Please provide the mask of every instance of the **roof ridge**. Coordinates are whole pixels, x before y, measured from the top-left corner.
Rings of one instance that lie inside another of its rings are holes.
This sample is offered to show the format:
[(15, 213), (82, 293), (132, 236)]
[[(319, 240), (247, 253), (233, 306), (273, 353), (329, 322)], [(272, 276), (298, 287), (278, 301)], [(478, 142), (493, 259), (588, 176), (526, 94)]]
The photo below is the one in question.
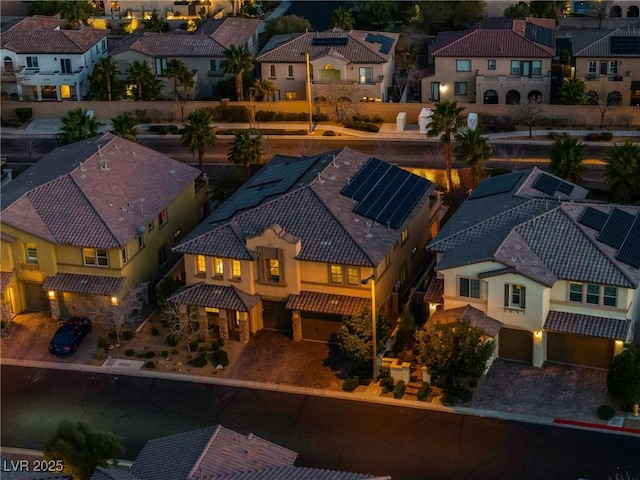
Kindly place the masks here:
[(456, 39), (444, 45), (437, 50), (436, 50), (431, 54), (434, 55), (445, 48), (449, 47), (461, 41), (471, 35), (475, 33), (480, 30), (474, 29), (476, 30), (472, 30)]
[(218, 424), (207, 442), (207, 444), (203, 447), (202, 451), (199, 456), (194, 463), (188, 475), (188, 479), (194, 477), (197, 468), (200, 463), (204, 458), (221, 429), (222, 425)]
[(574, 52), (573, 56), (579, 55), (580, 54), (585, 50), (604, 40), (606, 38), (610, 36), (615, 32), (619, 30), (620, 28), (619, 26), (618, 28), (611, 30), (585, 46), (581, 49), (576, 52)]
[(285, 46), (296, 40), (298, 40), (311, 34), (313, 32), (298, 32), (300, 33), (280, 34), (276, 35), (270, 38), (268, 43), (279, 36), (293, 35), (293, 37), (288, 40), (278, 44), (269, 50), (268, 51), (260, 52), (256, 57), (256, 61), (261, 57), (276, 51)]

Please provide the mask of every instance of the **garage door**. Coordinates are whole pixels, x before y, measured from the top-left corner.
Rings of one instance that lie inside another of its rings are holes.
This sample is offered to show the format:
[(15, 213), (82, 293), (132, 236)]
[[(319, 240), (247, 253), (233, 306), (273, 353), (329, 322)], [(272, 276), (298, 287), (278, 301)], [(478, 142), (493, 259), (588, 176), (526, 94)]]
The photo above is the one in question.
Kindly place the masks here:
[(264, 328), (266, 328), (290, 332), (292, 331), (292, 323), (291, 312), (285, 308), (286, 303), (282, 302), (268, 301), (262, 300), (263, 312), (263, 322)]
[(547, 361), (554, 362), (608, 369), (613, 361), (614, 345), (613, 340), (576, 335), (572, 335), (556, 333), (548, 333), (547, 338)]
[(524, 362), (532, 364), (533, 342), (533, 336), (531, 332), (524, 330), (506, 328), (502, 327), (499, 332), (499, 357), (506, 359)]
[(342, 322), (341, 318), (335, 316), (316, 314), (307, 314), (310, 316), (305, 316), (303, 312), (302, 319), (302, 338), (308, 340), (313, 340), (325, 342), (337, 342), (337, 334)]

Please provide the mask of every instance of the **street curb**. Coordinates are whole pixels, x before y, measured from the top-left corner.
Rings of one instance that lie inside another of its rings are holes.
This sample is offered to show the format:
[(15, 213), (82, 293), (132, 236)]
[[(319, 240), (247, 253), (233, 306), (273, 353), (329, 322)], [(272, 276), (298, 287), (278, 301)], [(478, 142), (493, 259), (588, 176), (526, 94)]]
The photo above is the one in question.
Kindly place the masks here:
[(500, 420), (594, 431), (613, 434), (640, 437), (640, 430), (581, 422), (529, 415), (518, 414), (465, 407), (451, 407), (412, 400), (404, 400), (378, 396), (377, 391), (344, 392), (294, 386), (289, 385), (210, 377), (177, 373), (136, 370), (88, 365), (68, 364), (30, 360), (4, 359), (0, 359), (0, 365), (82, 372), (86, 373), (105, 374), (169, 380), (241, 388), (346, 400), (386, 405), (392, 405), (462, 415), (469, 415)]

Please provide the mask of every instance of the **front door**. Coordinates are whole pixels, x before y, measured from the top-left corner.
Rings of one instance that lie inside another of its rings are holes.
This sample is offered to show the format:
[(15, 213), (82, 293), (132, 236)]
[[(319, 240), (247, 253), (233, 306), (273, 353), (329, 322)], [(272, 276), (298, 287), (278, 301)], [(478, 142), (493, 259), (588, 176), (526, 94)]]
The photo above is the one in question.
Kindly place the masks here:
[(25, 305), (27, 310), (32, 311), (50, 311), (50, 306), (47, 294), (46, 292), (42, 290), (43, 285), (24, 281), (23, 286), (25, 298)]
[(227, 316), (229, 335), (229, 339), (232, 340), (239, 341), (240, 339), (239, 316), (239, 312), (231, 310), (227, 310)]

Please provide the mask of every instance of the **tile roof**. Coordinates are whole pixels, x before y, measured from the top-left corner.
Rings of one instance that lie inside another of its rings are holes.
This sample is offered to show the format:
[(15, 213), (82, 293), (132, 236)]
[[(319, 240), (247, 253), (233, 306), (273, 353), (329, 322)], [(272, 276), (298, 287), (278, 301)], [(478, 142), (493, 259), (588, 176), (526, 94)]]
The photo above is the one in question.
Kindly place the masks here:
[(425, 294), (424, 301), (430, 303), (443, 303), (444, 285), (444, 279), (440, 278), (433, 278), (429, 284), (427, 290)]
[(2, 47), (17, 53), (39, 53), (80, 54), (86, 52), (108, 34), (108, 30), (100, 30), (86, 27), (70, 30), (58, 28), (67, 22), (55, 18), (33, 17), (27, 17), (18, 23), (0, 34), (0, 42)]
[(113, 468), (105, 468), (97, 466), (95, 471), (89, 480), (140, 480), (128, 470)]
[[(352, 63), (358, 64), (387, 63), (392, 59), (399, 34), (386, 32), (377, 34), (388, 38), (393, 45), (386, 54), (380, 44), (367, 41), (367, 35), (375, 32), (357, 31), (341, 31), (311, 32), (298, 34), (276, 35), (268, 42), (256, 58), (256, 62), (271, 62), (304, 63), (305, 59), (304, 54), (308, 52), (311, 60), (325, 56), (330, 53), (338, 55)], [(329, 38), (346, 38), (346, 45), (320, 45), (314, 44), (314, 39), (326, 39)]]
[(132, 472), (140, 480), (176, 479), (176, 480), (205, 478), (216, 478), (220, 475), (231, 474), (237, 472), (260, 470), (265, 468), (291, 466), (297, 457), (297, 453), (250, 434), (245, 436), (220, 426), (170, 436), (152, 440), (147, 443), (134, 462)]
[(356, 315), (361, 313), (366, 309), (371, 310), (371, 300), (368, 298), (363, 298), (307, 291), (301, 291), (300, 294), (294, 294), (290, 295), (285, 308), (289, 310), (299, 310), (305, 312), (309, 312), (336, 315)]
[(110, 296), (117, 296), (124, 285), (126, 277), (115, 277), (65, 273), (56, 273), (58, 274), (48, 276), (44, 283), (42, 290), (49, 290), (75, 293)]
[(632, 327), (632, 320), (628, 319), (618, 319), (587, 315), (555, 311), (551, 310), (547, 315), (544, 326), (545, 330), (553, 332), (574, 334), (620, 340), (626, 341)]
[(195, 36), (199, 33), (209, 36), (215, 40), (226, 49), (233, 45), (245, 45), (259, 29), (264, 22), (260, 19), (256, 19), (237, 17), (227, 17), (222, 20), (209, 20), (204, 22), (199, 30), (195, 32)]
[(555, 53), (554, 49), (534, 42), (511, 30), (489, 30), (483, 29), (471, 31), (463, 36), (456, 38), (456, 35), (446, 35), (450, 42), (436, 39), (435, 45), (440, 48), (433, 50), (433, 56), (470, 58), (471, 57), (499, 57), (548, 58), (553, 57)]
[(465, 318), (469, 320), (471, 325), (481, 330), (486, 335), (495, 338), (504, 323), (487, 315), (477, 308), (467, 305), (467, 306), (444, 310), (437, 310), (429, 317), (428, 322), (435, 324), (445, 324), (454, 323), (459, 319)]
[(223, 286), (201, 283), (195, 285), (182, 288), (168, 298), (172, 302), (190, 305), (209, 307), (213, 308), (228, 309), (244, 312), (249, 312), (260, 300), (261, 296), (250, 294), (234, 286)]
[(241, 472), (225, 475), (215, 477), (215, 480), (391, 480), (391, 476), (376, 476), (365, 474), (346, 472), (304, 467), (286, 466), (248, 472)]
[(57, 244), (102, 248), (122, 248), (136, 237), (138, 227), (149, 224), (181, 192), (200, 175), (199, 170), (171, 159), (164, 154), (110, 134), (106, 134), (55, 149), (2, 189), (2, 222)]
[(122, 41), (116, 44), (110, 52), (111, 57), (129, 50), (153, 57), (222, 57), (225, 48), (217, 41), (209, 36), (204, 35), (186, 34), (168, 32), (164, 33), (148, 32), (144, 32), (125, 37)]
[(640, 57), (640, 52), (630, 53), (612, 53), (611, 37), (640, 37), (640, 24), (636, 24), (618, 28), (607, 33), (603, 37), (593, 39), (592, 43), (587, 44), (578, 49), (574, 49), (573, 56), (578, 57), (588, 57), (592, 58), (605, 57)]
[(8, 287), (15, 274), (15, 269), (10, 272), (8, 271), (0, 271), (0, 293), (4, 294), (4, 290)]
[[(175, 248), (176, 252), (197, 254), (204, 252), (208, 255), (227, 257), (232, 253), (243, 256), (231, 258), (243, 258), (250, 255), (245, 246), (246, 238), (260, 234), (267, 228), (275, 224), (283, 228), (286, 233), (301, 240), (301, 250), (297, 259), (360, 266), (373, 266), (379, 264), (398, 239), (405, 225), (409, 224), (428, 199), (434, 187), (431, 183), (398, 229), (386, 227), (353, 212), (359, 202), (339, 193), (368, 160), (367, 156), (349, 148), (344, 149), (308, 158), (276, 157), (220, 207), (221, 213), (216, 210)], [(237, 234), (223, 236), (217, 231), (231, 225)]]

